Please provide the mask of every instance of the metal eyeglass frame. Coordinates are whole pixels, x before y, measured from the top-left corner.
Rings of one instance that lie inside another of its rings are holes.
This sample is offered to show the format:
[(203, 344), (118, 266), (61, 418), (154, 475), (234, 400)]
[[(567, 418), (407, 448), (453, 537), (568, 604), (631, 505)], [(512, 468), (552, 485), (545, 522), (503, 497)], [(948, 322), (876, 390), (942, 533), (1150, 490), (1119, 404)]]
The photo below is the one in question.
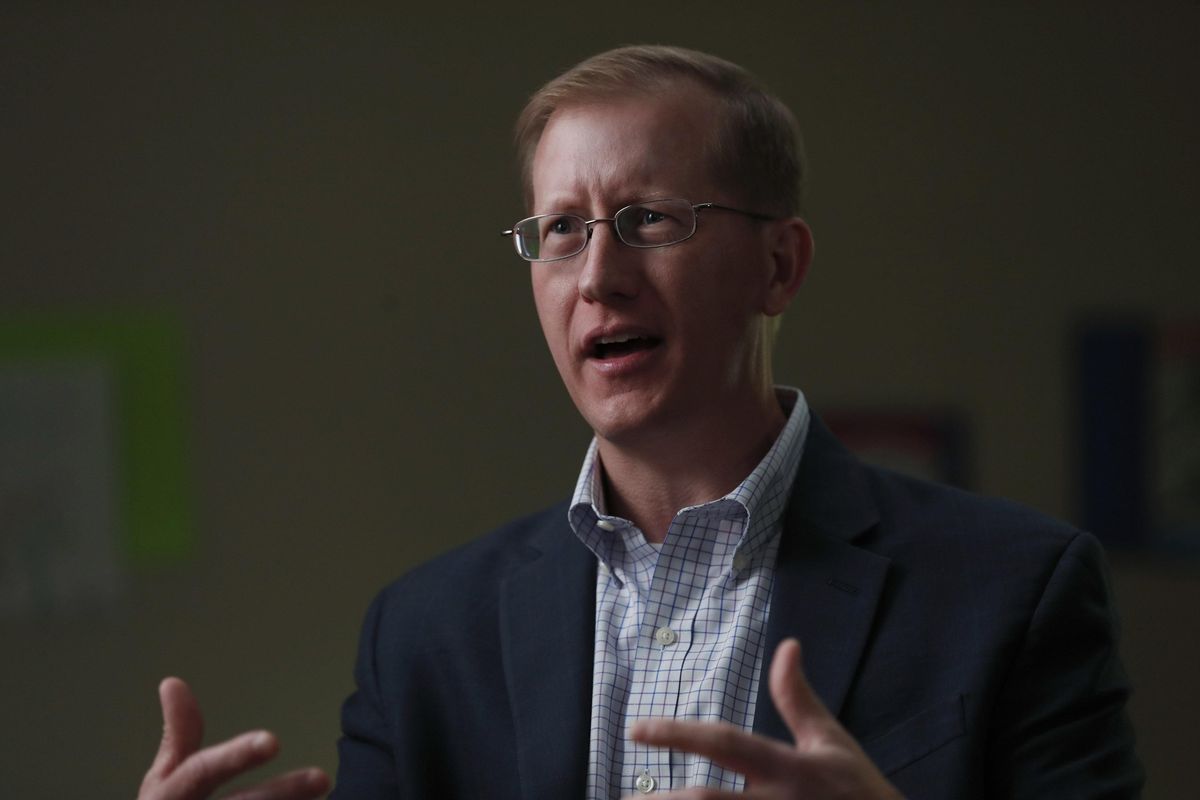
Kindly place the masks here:
[[(683, 198), (656, 198), (627, 205), (615, 212), (613, 217), (587, 220), (579, 215), (553, 212), (524, 218), (515, 223), (511, 229), (502, 231), (500, 235), (508, 237), (514, 236), (517, 228), (528, 221), (550, 217), (566, 217), (580, 220), (586, 226), (587, 234), (580, 248), (573, 253), (547, 258), (529, 258), (523, 255), (514, 243), (514, 247), (522, 259), (532, 263), (550, 262), (574, 257), (585, 250), (592, 237), (594, 226), (601, 222), (611, 223), (618, 240), (627, 246), (639, 249), (650, 249), (675, 245), (692, 238), (698, 226), (699, 211), (709, 209), (726, 211), (740, 214), (759, 221), (778, 221), (779, 217), (727, 206), (713, 202), (694, 204)], [(616, 223), (616, 219), (625, 212), (649, 202), (661, 202), (670, 200), (679, 201), (689, 204), (693, 213), (691, 231), (684, 237), (671, 242), (660, 244), (634, 244), (625, 239)]]

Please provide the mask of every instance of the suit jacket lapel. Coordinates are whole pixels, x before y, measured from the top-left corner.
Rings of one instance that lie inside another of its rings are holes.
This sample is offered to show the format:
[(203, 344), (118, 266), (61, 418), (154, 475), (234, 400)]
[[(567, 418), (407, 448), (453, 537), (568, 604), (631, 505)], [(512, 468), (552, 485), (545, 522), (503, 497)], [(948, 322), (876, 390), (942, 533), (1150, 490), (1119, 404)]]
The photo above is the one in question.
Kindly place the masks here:
[(500, 623), (503, 662), (514, 721), (522, 799), (583, 797), (587, 765), (594, 638), (596, 559), (574, 535), (563, 513), (554, 517), (534, 537), (525, 562), (512, 571), (501, 588)]
[(840, 445), (824, 425), (813, 417), (784, 524), (766, 633), (763, 665), (755, 715), (754, 731), (791, 742), (791, 735), (779, 715), (770, 696), (768, 678), (771, 659), (778, 644), (789, 636), (800, 640), (806, 678), (833, 715), (838, 715), (866, 644), (890, 560), (850, 544), (852, 540), (877, 525), (879, 518), (860, 463)]

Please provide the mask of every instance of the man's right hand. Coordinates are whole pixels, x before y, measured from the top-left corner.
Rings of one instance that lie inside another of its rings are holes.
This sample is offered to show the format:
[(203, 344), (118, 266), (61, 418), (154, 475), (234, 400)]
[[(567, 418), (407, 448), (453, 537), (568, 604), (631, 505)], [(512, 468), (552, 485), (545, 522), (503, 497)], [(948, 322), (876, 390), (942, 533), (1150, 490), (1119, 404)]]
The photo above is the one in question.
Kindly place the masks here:
[[(156, 757), (141, 785), (137, 800), (203, 800), (228, 781), (270, 760), (277, 754), (279, 747), (277, 737), (266, 731), (248, 732), (201, 750), (204, 723), (197, 701), (185, 682), (169, 676), (158, 686), (164, 725), (162, 740)], [(312, 800), (329, 791), (329, 778), (319, 769), (309, 768), (286, 773), (228, 796), (225, 800)]]

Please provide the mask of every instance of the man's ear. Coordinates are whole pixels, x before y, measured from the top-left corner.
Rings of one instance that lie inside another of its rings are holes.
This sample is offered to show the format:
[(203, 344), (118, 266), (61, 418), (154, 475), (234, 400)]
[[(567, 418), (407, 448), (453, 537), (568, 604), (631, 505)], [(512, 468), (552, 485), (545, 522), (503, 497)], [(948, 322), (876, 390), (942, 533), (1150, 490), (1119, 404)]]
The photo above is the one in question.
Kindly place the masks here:
[(811, 230), (799, 216), (771, 223), (770, 244), (771, 269), (762, 311), (768, 316), (775, 316), (784, 312), (803, 282), (813, 258), (814, 244)]

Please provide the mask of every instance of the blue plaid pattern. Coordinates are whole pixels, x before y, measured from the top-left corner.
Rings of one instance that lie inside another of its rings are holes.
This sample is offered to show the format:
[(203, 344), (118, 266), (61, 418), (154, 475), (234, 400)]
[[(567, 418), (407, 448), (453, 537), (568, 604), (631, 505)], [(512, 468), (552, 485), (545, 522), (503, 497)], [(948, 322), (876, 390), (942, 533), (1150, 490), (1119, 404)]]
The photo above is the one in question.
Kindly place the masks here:
[(587, 799), (619, 798), (652, 784), (655, 792), (694, 786), (741, 790), (743, 777), (692, 754), (650, 748), (628, 741), (625, 732), (633, 721), (657, 716), (726, 722), (751, 731), (764, 655), (762, 649), (783, 513), (802, 453), (810, 418), (804, 394), (790, 387), (777, 387), (777, 395), (790, 416), (778, 439), (750, 475), (726, 497), (677, 511), (661, 547), (647, 542), (641, 531), (628, 520), (606, 514), (595, 440), (587, 452), (569, 511), (569, 521), (576, 534), (598, 559), (595, 639)]

